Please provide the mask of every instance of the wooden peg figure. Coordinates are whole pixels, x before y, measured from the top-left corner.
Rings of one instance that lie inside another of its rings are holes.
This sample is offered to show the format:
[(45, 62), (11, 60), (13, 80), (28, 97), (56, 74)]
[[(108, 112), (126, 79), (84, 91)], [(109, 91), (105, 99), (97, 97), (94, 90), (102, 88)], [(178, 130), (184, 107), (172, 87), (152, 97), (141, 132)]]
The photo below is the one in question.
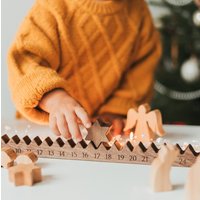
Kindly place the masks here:
[(196, 160), (196, 161), (193, 165), (189, 170), (188, 176), (185, 188), (186, 190), (186, 199), (189, 200), (200, 200), (200, 155), (199, 155)]
[(137, 141), (147, 142), (152, 141), (155, 139), (156, 134), (160, 136), (162, 136), (164, 135), (164, 131), (162, 125), (162, 118), (161, 114), (159, 110), (156, 110), (150, 111), (150, 107), (148, 104), (144, 104), (139, 106), (138, 111), (132, 108), (130, 109), (129, 110), (127, 114), (127, 120), (126, 125), (124, 129), (124, 133), (133, 129), (134, 135), (134, 139)]
[(1, 166), (4, 168), (8, 168), (14, 165), (14, 161), (17, 156), (15, 151), (9, 147), (5, 147), (1, 149)]
[(31, 186), (35, 183), (40, 182), (42, 180), (41, 169), (41, 168), (33, 164), (19, 164), (15, 166), (9, 168), (9, 178), (11, 182), (14, 182), (15, 186), (19, 186), (24, 185)]
[(151, 187), (154, 192), (164, 192), (172, 190), (172, 187), (170, 179), (170, 173), (171, 167), (173, 163), (178, 155), (178, 149), (174, 146), (170, 144), (166, 145), (163, 145), (159, 151), (158, 153), (158, 157), (154, 159), (151, 165), (152, 170), (151, 171)]

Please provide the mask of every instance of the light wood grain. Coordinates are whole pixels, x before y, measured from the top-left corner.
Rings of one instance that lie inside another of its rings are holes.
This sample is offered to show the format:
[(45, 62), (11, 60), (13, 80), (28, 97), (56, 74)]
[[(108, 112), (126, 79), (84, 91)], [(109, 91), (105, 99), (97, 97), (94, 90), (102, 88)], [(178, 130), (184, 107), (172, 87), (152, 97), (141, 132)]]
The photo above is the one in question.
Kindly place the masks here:
[(168, 145), (163, 145), (158, 153), (158, 154), (157, 158), (154, 159), (151, 165), (152, 170), (151, 171), (151, 187), (153, 192), (164, 192), (172, 190), (172, 186), (170, 178), (170, 173), (173, 162), (175, 161), (178, 154), (178, 149), (174, 145), (166, 144)]
[(124, 130), (125, 132), (130, 131), (132, 131), (134, 134), (134, 138), (136, 141), (140, 141), (144, 142), (153, 141), (156, 137), (156, 135), (161, 136), (163, 136), (165, 132), (164, 131), (162, 123), (162, 116), (159, 110), (156, 110), (150, 111), (150, 107), (149, 104), (142, 104), (144, 105), (140, 105), (137, 110), (133, 108), (129, 109), (128, 113), (127, 114), (127, 119), (126, 124)]
[(14, 186), (19, 186), (24, 185), (31, 186), (35, 183), (40, 182), (42, 180), (41, 169), (41, 168), (37, 166), (32, 163), (33, 164), (19, 164), (15, 166), (9, 168), (9, 177), (10, 181), (14, 183), (16, 185)]
[[(147, 148), (141, 143), (134, 145), (128, 142), (120, 149), (114, 144), (109, 148), (102, 142), (97, 149), (91, 141), (88, 145), (83, 141), (77, 144), (71, 141), (63, 141), (60, 137), (55, 141), (53, 141), (49, 138), (43, 141), (37, 136), (37, 137), (31, 140), (29, 137), (31, 142), (25, 143), (30, 140), (24, 139), (17, 136), (10, 138), (7, 136), (2, 136), (1, 143), (3, 147), (7, 146), (13, 148), (16, 152), (18, 154), (29, 151), (35, 153), (38, 157), (51, 158), (65, 159), (72, 160), (85, 160), (94, 161), (111, 162), (150, 165), (157, 156), (158, 149), (154, 143), (153, 143)], [(177, 145), (178, 150), (179, 148), (179, 153), (173, 165), (174, 166), (190, 167), (194, 162), (199, 153), (195, 152), (191, 145), (184, 151)]]
[(100, 126), (99, 122), (97, 120), (89, 130), (88, 128), (88, 134), (85, 139), (90, 141), (94, 144), (97, 149), (102, 142), (109, 144), (108, 143), (112, 140), (112, 136), (111, 133), (112, 127), (104, 127)]
[(200, 198), (200, 156), (198, 156), (195, 163), (191, 167), (189, 170), (188, 177), (187, 177), (185, 189), (186, 189), (186, 200), (199, 200)]
[(35, 163), (38, 159), (37, 155), (33, 152), (23, 152), (22, 154), (18, 155), (16, 159), (15, 160), (16, 163), (19, 164), (28, 164)]
[(6, 146), (2, 148), (1, 151), (1, 165), (2, 167), (7, 169), (8, 168), (14, 165), (14, 161), (17, 156), (16, 152), (11, 148), (8, 146)]

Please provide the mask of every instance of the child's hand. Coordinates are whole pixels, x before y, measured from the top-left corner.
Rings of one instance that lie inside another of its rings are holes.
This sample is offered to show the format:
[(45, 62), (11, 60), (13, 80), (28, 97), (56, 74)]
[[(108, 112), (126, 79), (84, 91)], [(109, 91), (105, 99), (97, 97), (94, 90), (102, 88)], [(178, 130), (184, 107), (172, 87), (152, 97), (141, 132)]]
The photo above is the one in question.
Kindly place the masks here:
[(100, 121), (101, 120), (106, 123), (112, 124), (113, 128), (113, 137), (118, 136), (116, 135), (121, 135), (123, 134), (123, 130), (125, 126), (125, 121), (126, 121), (125, 117), (121, 116), (122, 115), (117, 115), (109, 113), (104, 113), (106, 114), (102, 114), (100, 117)]
[(44, 95), (42, 99), (39, 104), (39, 107), (45, 111), (49, 113), (49, 125), (50, 127), (57, 136), (61, 135), (68, 139), (72, 138), (78, 140), (78, 141), (82, 140), (82, 137), (78, 124), (79, 123), (83, 124), (88, 129), (91, 125), (91, 123), (87, 113), (86, 112), (78, 103), (63, 90), (61, 89), (56, 89)]

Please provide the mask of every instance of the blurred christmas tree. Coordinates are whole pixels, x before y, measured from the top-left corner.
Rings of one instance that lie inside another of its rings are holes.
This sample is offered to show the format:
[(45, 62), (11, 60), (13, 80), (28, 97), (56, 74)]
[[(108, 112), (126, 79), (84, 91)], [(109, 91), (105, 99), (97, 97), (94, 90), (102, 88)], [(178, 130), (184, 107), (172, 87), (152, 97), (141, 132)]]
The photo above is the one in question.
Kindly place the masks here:
[(163, 55), (160, 66), (156, 73), (155, 96), (152, 105), (153, 108), (157, 108), (161, 110), (165, 123), (174, 123), (193, 124), (200, 125), (200, 0), (178, 0), (149, 0), (150, 5), (162, 7), (168, 9), (169, 13), (159, 18), (160, 26), (158, 27), (161, 33), (163, 45)]

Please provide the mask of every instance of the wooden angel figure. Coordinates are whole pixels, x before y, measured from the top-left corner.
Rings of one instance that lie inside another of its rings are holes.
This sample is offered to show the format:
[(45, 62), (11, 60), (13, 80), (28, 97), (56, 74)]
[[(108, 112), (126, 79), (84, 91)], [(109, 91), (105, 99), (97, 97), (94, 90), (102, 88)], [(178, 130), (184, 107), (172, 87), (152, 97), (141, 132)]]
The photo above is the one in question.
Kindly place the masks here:
[(196, 161), (189, 170), (188, 176), (186, 184), (186, 194), (187, 200), (200, 200), (200, 155), (199, 155), (196, 160)]
[(178, 149), (174, 146), (170, 144), (168, 144), (162, 146), (158, 153), (158, 157), (154, 159), (151, 165), (152, 168), (151, 173), (151, 187), (154, 192), (163, 192), (172, 190), (172, 187), (170, 179), (170, 173), (171, 167), (173, 163), (178, 155)]
[(138, 111), (137, 110), (133, 108), (129, 109), (129, 110), (127, 114), (127, 119), (124, 131), (125, 132), (133, 130), (134, 135), (134, 139), (137, 141), (147, 142), (152, 141), (155, 139), (156, 134), (160, 136), (162, 136), (164, 135), (164, 131), (162, 125), (162, 118), (161, 114), (159, 110), (156, 110), (150, 111), (150, 107), (148, 104), (144, 104), (139, 106)]

